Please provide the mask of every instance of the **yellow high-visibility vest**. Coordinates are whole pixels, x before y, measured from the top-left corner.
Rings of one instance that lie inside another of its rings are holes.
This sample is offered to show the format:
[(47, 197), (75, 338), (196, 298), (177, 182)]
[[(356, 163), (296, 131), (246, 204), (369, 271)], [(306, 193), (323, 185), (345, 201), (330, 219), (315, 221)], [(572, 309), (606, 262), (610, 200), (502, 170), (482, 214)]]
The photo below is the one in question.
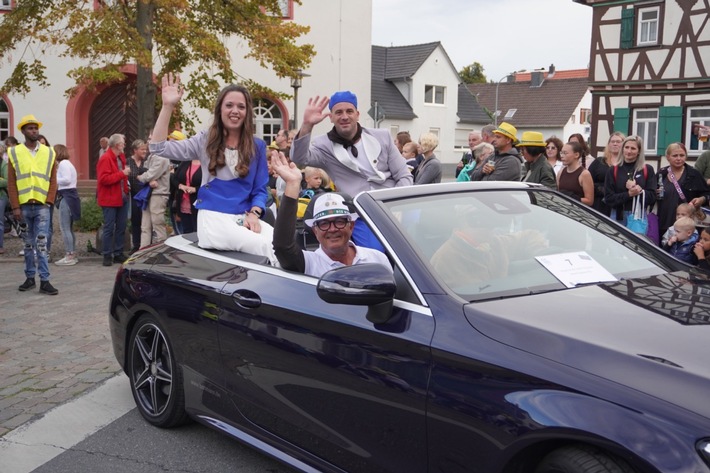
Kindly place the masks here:
[(20, 206), (34, 199), (39, 202), (46, 203), (50, 186), (51, 171), (54, 164), (55, 158), (53, 149), (39, 143), (39, 148), (34, 156), (24, 144), (21, 144), (10, 148), (9, 160), (15, 171)]

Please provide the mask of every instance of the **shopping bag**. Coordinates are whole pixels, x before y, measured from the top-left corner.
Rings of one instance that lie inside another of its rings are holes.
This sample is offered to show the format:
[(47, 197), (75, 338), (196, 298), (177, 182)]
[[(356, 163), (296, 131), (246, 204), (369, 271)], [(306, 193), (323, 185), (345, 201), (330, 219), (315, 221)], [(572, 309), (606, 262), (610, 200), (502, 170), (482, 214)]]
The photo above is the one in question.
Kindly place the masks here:
[(639, 234), (646, 235), (648, 230), (648, 218), (645, 206), (645, 192), (643, 192), (635, 197), (634, 198), (631, 212), (627, 212), (626, 226), (632, 231)]

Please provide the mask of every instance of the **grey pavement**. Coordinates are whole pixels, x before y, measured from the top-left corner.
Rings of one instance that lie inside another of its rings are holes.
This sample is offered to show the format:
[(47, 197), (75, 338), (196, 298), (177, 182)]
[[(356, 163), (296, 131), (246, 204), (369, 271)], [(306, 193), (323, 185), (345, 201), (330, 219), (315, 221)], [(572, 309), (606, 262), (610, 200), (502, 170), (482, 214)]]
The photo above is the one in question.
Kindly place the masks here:
[(18, 287), (24, 280), (24, 264), (14, 258), (0, 259), (0, 437), (27, 422), (40, 418), (48, 411), (95, 387), (121, 370), (113, 355), (108, 326), (108, 306), (115, 276), (120, 266), (102, 267), (100, 257), (87, 257), (74, 266), (59, 267), (51, 263), (51, 282), (60, 292), (54, 296), (40, 294), (38, 290), (19, 292)]

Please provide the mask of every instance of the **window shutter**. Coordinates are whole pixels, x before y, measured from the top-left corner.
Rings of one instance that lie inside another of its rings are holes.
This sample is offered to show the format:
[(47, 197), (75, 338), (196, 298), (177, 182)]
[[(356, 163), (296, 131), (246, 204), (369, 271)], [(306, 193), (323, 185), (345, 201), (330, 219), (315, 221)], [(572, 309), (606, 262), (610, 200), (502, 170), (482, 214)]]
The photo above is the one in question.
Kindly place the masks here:
[(659, 110), (658, 143), (657, 146), (658, 154), (662, 155), (669, 144), (681, 141), (682, 135), (683, 115), (683, 111), (682, 107), (675, 106), (665, 107), (661, 106)]
[(633, 46), (634, 40), (634, 20), (635, 12), (633, 7), (631, 8), (626, 8), (622, 10), (621, 27), (621, 34), (620, 43), (621, 49), (629, 49)]
[(614, 111), (614, 118), (613, 127), (615, 132), (618, 131), (625, 135), (629, 135), (630, 112), (630, 108), (615, 108)]

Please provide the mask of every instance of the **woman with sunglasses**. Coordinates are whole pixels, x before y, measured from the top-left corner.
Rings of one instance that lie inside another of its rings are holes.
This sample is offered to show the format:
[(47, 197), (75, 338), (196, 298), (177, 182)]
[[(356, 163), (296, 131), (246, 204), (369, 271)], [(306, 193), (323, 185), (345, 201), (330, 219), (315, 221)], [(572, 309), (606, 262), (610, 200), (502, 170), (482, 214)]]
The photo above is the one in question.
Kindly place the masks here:
[(561, 152), (563, 145), (562, 141), (558, 138), (553, 136), (546, 140), (546, 149), (545, 147), (547, 161), (553, 168), (555, 175), (558, 175), (560, 170), (564, 167), (561, 157)]

